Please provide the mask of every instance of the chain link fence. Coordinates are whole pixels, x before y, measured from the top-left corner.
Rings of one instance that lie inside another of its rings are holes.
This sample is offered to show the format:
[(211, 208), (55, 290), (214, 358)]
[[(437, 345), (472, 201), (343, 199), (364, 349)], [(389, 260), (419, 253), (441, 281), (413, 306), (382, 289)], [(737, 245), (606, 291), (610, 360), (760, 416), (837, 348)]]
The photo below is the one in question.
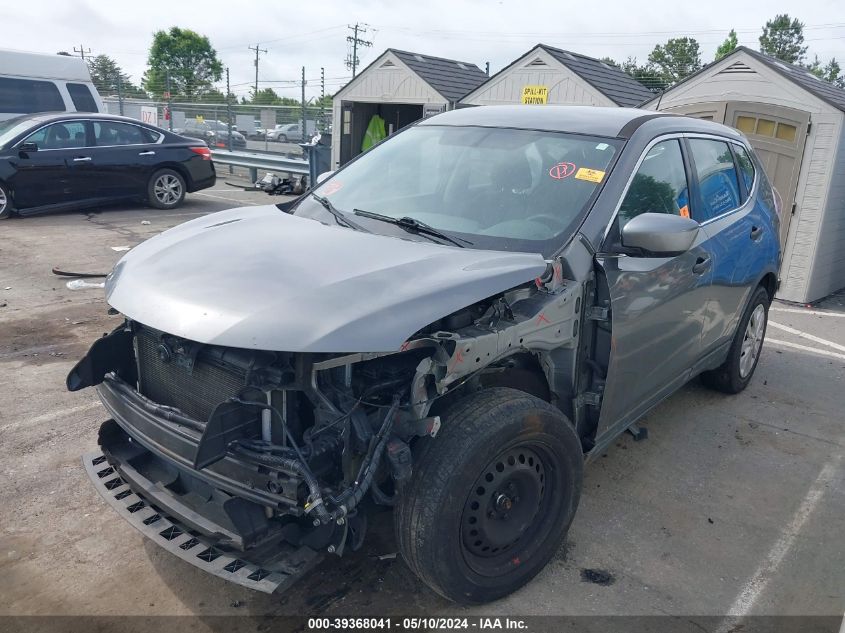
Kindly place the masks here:
[(258, 106), (246, 104), (206, 103), (193, 103), (165, 102), (134, 98), (121, 98), (111, 96), (102, 98), (108, 113), (134, 118), (159, 127), (172, 130), (178, 133), (196, 128), (205, 123), (223, 125), (227, 130), (229, 124), (246, 139), (246, 150), (292, 154), (302, 154), (298, 144), (310, 140), (314, 133), (328, 131), (331, 124), (331, 112), (329, 108), (307, 105), (304, 109), (300, 106)]

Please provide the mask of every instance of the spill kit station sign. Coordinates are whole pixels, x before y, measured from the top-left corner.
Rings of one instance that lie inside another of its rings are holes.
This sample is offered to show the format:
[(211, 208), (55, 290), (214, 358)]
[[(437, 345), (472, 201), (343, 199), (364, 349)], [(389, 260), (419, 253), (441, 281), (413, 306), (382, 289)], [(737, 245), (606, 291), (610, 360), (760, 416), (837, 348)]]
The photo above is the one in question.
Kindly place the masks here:
[(524, 85), (522, 91), (522, 97), (521, 102), (525, 105), (543, 105), (547, 104), (548, 96), (548, 86), (540, 85)]

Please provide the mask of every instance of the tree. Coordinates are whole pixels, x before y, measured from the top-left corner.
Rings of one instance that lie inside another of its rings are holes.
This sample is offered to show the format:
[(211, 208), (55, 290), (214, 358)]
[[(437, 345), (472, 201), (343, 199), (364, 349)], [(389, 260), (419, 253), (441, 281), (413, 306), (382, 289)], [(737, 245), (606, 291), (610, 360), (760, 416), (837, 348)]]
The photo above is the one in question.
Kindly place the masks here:
[(719, 60), (732, 52), (738, 47), (738, 38), (735, 30), (731, 29), (727, 37), (717, 49), (715, 55), (715, 60)]
[(271, 88), (264, 88), (259, 90), (257, 94), (253, 94), (249, 102), (253, 105), (259, 105), (263, 106), (270, 105), (281, 105), (282, 101), (279, 95)]
[(212, 83), (221, 79), (223, 71), (223, 66), (208, 38), (188, 29), (171, 27), (169, 31), (158, 31), (154, 35), (148, 58), (148, 69), (144, 76), (143, 84), (147, 91), (161, 98), (167, 89), (169, 76), (171, 94), (190, 101), (202, 100), (203, 95), (214, 90)]
[(147, 94), (140, 88), (132, 83), (128, 75), (126, 75), (113, 59), (106, 55), (102, 54), (87, 59), (88, 68), (93, 82), (98, 91), (102, 94), (114, 95), (121, 94), (126, 97), (148, 98)]
[(648, 64), (644, 65), (639, 65), (637, 57), (630, 56), (621, 64), (608, 57), (603, 57), (600, 61), (620, 69), (634, 78), (651, 90), (657, 92), (665, 89), (667, 83), (656, 69)]
[(806, 66), (809, 71), (819, 78), (832, 83), (845, 90), (845, 75), (840, 76), (841, 68), (838, 62), (833, 57), (824, 67), (816, 54), (812, 63)]
[(759, 38), (761, 52), (789, 63), (798, 64), (802, 63), (808, 47), (802, 45), (804, 41), (803, 30), (804, 24), (797, 19), (791, 19), (788, 14), (779, 14), (773, 19), (767, 21)]
[(659, 72), (659, 76), (668, 83), (675, 83), (682, 80), (702, 67), (698, 42), (693, 37), (671, 38), (664, 45), (656, 45), (648, 57), (649, 64)]

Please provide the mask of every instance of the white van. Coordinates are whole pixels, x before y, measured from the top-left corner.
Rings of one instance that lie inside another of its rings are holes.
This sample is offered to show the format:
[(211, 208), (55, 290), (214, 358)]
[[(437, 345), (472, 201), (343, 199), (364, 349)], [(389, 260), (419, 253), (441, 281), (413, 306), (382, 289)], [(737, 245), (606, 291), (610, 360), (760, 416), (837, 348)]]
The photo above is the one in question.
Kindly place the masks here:
[(86, 62), (79, 58), (60, 55), (49, 55), (7, 50), (0, 50), (0, 121), (20, 115), (41, 112), (105, 112), (102, 100), (93, 84)]

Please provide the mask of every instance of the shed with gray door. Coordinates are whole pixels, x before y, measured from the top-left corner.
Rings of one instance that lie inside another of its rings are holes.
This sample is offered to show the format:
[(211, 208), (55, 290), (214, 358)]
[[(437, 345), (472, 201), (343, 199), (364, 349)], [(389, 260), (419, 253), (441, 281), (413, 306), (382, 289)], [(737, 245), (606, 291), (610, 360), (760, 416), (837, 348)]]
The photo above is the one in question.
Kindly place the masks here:
[(732, 54), (710, 64), (642, 107), (716, 121), (736, 128), (745, 134), (764, 163), (767, 174), (781, 196), (783, 209), (781, 236), (783, 251), (778, 298), (804, 303), (817, 300), (845, 286), (845, 91), (830, 83), (819, 79), (803, 68), (789, 64), (744, 47), (739, 47)]
[(545, 104), (554, 105), (579, 105), (636, 107), (654, 95), (648, 88), (618, 68), (600, 60), (540, 43), (459, 100), (462, 105)]
[(332, 164), (336, 168), (361, 153), (366, 130), (372, 118), (377, 114), (385, 121), (385, 132), (389, 135), (426, 116), (453, 109), (460, 98), (487, 79), (487, 75), (475, 64), (392, 49), (388, 49), (333, 96), (333, 131)]

